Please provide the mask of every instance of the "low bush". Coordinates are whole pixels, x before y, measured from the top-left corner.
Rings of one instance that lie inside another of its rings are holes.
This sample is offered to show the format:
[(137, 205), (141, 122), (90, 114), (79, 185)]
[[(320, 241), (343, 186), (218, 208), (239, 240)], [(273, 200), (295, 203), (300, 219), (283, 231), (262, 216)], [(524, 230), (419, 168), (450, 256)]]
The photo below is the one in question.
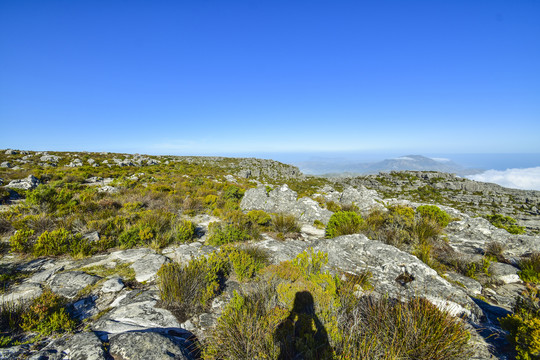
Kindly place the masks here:
[(522, 280), (526, 282), (530, 282), (540, 284), (540, 252), (532, 253), (528, 258), (523, 258), (519, 263), (520, 270), (518, 274)]
[(272, 220), (271, 216), (269, 214), (262, 210), (252, 210), (247, 213), (247, 216), (253, 224), (257, 224), (256, 225), (265, 227), (271, 224)]
[(337, 212), (332, 215), (326, 227), (325, 232), (325, 238), (333, 238), (338, 236), (350, 234), (359, 233), (363, 224), (363, 220), (361, 216), (354, 212)]
[(514, 307), (514, 313), (505, 317), (499, 319), (502, 327), (509, 332), (508, 338), (515, 348), (517, 353), (516, 359), (521, 360), (531, 360), (540, 359), (540, 296), (538, 288), (529, 286), (516, 303)]
[(467, 346), (470, 335), (461, 320), (441, 311), (434, 305), (422, 298), (415, 298), (407, 302), (380, 297), (376, 298), (367, 296), (359, 299), (355, 306), (343, 309), (338, 322), (343, 335), (340, 342), (335, 346), (342, 359), (438, 359), (442, 360), (467, 358), (472, 354)]
[(276, 232), (284, 234), (294, 234), (299, 233), (301, 229), (300, 225), (298, 221), (294, 215), (279, 213), (281, 214), (275, 214), (272, 218), (272, 229)]
[(46, 290), (38, 297), (34, 299), (26, 312), (21, 317), (21, 329), (28, 332), (36, 332), (42, 335), (50, 335), (54, 333), (69, 331), (73, 330), (75, 326), (75, 322), (68, 314), (65, 309), (65, 300), (60, 296), (55, 294), (48, 290)]
[(158, 286), (163, 306), (171, 310), (180, 321), (183, 322), (193, 315), (201, 312), (209, 306), (210, 302), (219, 292), (222, 286), (224, 277), (230, 272), (230, 267), (228, 259), (218, 253), (212, 253), (207, 258), (203, 257), (192, 260), (184, 267), (177, 263), (169, 263), (162, 266), (158, 272)]
[(439, 226), (443, 228), (447, 226), (451, 220), (451, 217), (446, 212), (442, 210), (438, 207), (434, 205), (424, 205), (417, 207), (416, 211), (421, 217), (425, 219), (429, 219), (436, 222)]
[(50, 232), (46, 231), (40, 235), (37, 239), (35, 244), (33, 248), (33, 254), (36, 256), (57, 256), (69, 253), (71, 244), (74, 238), (70, 232), (63, 228), (61, 228)]
[(493, 225), (499, 228), (505, 229), (512, 234), (524, 234), (526, 229), (522, 226), (517, 225), (517, 220), (509, 216), (505, 216), (500, 214), (495, 214), (493, 215), (485, 215), (486, 219)]
[(253, 292), (242, 296), (236, 292), (218, 320), (216, 325), (211, 331), (208, 344), (203, 353), (203, 359), (211, 360), (224, 359), (281, 359), (279, 344), (276, 344), (273, 331), (277, 328), (282, 320), (288, 313), (287, 309), (279, 306), (275, 299), (275, 289), (271, 286), (260, 284)]
[(32, 251), (34, 238), (34, 232), (35, 231), (31, 230), (22, 229), (15, 232), (15, 234), (10, 237), (9, 242), (10, 240), (11, 249), (13, 252), (24, 253), (28, 253)]
[(214, 222), (209, 225), (209, 236), (207, 242), (209, 245), (218, 246), (230, 243), (248, 241), (251, 237), (247, 231), (235, 225), (231, 224), (226, 224)]
[(21, 327), (22, 319), (22, 315), (27, 311), (26, 306), (19, 302), (12, 302), (4, 301), (0, 303), (0, 348), (10, 346), (13, 340), (13, 337), (22, 331)]

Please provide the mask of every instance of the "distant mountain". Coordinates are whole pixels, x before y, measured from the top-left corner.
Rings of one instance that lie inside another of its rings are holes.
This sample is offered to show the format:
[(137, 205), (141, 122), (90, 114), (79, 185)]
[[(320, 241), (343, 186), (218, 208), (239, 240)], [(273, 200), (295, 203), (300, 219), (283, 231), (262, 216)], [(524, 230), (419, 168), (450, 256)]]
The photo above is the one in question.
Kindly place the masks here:
[(318, 174), (347, 176), (365, 174), (375, 174), (380, 172), (399, 171), (411, 170), (416, 171), (437, 171), (456, 174), (462, 176), (476, 174), (482, 172), (482, 170), (466, 168), (448, 159), (431, 158), (420, 155), (407, 155), (396, 158), (386, 159), (380, 162), (368, 163), (361, 163), (347, 162), (337, 159), (325, 159), (299, 162), (295, 164), (299, 167), (302, 172), (310, 174)]

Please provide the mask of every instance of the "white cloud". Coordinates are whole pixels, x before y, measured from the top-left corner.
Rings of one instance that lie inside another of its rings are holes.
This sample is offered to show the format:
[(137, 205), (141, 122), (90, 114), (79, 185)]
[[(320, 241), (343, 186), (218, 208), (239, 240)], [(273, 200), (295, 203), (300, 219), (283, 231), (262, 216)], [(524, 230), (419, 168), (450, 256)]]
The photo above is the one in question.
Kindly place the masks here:
[(495, 183), (505, 187), (529, 190), (540, 190), (540, 167), (529, 168), (519, 169), (515, 168), (502, 171), (494, 170), (489, 170), (480, 174), (468, 176), (469, 179), (485, 182)]
[(415, 159), (413, 158), (407, 157), (403, 156), (405, 157), (399, 157), (394, 159), (399, 160), (404, 160), (415, 161)]
[(450, 162), (451, 160), (447, 158), (430, 158), (433, 160), (440, 162)]

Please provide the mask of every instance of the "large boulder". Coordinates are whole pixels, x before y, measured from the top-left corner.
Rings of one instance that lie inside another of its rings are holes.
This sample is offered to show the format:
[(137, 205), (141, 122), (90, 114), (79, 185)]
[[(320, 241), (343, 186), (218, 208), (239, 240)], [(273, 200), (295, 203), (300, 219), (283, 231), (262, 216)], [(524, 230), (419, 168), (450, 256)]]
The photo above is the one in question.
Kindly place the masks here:
[(310, 198), (306, 197), (297, 200), (297, 193), (290, 189), (286, 184), (269, 192), (265, 187), (259, 187), (246, 191), (240, 205), (242, 209), (246, 211), (253, 210), (263, 210), (270, 213), (288, 213), (296, 216), (302, 222), (310, 224), (317, 220), (327, 223), (331, 216), (332, 212), (321, 207), (317, 202)]
[(15, 189), (30, 190), (36, 188), (40, 183), (39, 179), (32, 175), (29, 175), (26, 179), (13, 180), (7, 185), (4, 187)]
[(375, 190), (369, 190), (365, 187), (361, 185), (357, 189), (352, 187), (347, 187), (342, 193), (340, 197), (339, 202), (343, 205), (348, 205), (353, 204), (358, 207), (362, 211), (367, 211), (375, 207), (379, 207), (383, 208), (383, 202)]

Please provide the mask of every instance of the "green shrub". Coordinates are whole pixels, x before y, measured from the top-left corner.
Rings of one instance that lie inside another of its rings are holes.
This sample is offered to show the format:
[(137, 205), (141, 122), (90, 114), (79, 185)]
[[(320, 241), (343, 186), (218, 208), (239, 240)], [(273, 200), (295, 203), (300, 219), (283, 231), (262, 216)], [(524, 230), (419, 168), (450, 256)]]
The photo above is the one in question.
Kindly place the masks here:
[(216, 222), (209, 224), (209, 236), (207, 242), (210, 245), (217, 246), (235, 242), (240, 242), (249, 240), (250, 236), (246, 230), (242, 229), (235, 225), (231, 224), (215, 223)]
[(252, 256), (247, 252), (243, 251), (240, 249), (235, 249), (230, 251), (228, 255), (229, 260), (239, 281), (241, 281), (252, 278), (265, 264), (257, 259), (258, 258)]
[(9, 242), (10, 240), (11, 250), (14, 252), (24, 253), (28, 253), (32, 251), (34, 236), (34, 230), (28, 230), (22, 229), (15, 232), (15, 234), (10, 237)]
[(452, 218), (446, 212), (442, 210), (438, 207), (434, 205), (422, 205), (417, 208), (416, 211), (421, 217), (425, 219), (429, 219), (434, 221), (440, 225), (440, 227), (444, 228), (448, 225)]
[(514, 313), (505, 317), (499, 319), (501, 326), (509, 332), (509, 340), (515, 347), (517, 354), (516, 360), (531, 360), (540, 359), (540, 295), (537, 288), (529, 287), (518, 300), (514, 308)]
[(282, 320), (288, 313), (287, 309), (277, 306), (274, 299), (275, 291), (271, 286), (260, 285), (255, 291), (243, 296), (236, 292), (218, 320), (216, 325), (211, 331), (210, 336), (212, 340), (204, 350), (203, 359), (209, 360), (228, 359), (278, 359), (280, 355), (280, 346), (276, 344), (273, 329), (277, 328)]
[(413, 232), (416, 238), (420, 243), (424, 243), (439, 236), (442, 232), (442, 227), (438, 221), (430, 217), (423, 217), (416, 221), (413, 227)]
[(326, 227), (325, 234), (325, 238), (332, 238), (343, 235), (352, 234), (360, 232), (363, 222), (363, 220), (361, 216), (354, 212), (337, 212), (332, 215)]
[(238, 200), (242, 198), (244, 194), (244, 191), (238, 187), (234, 185), (229, 185), (231, 186), (226, 187), (223, 193), (223, 198), (227, 200), (229, 199)]
[(283, 234), (294, 234), (299, 233), (301, 229), (300, 225), (298, 221), (294, 215), (280, 213), (273, 215), (272, 220), (272, 229), (276, 232)]
[(500, 214), (495, 214), (493, 215), (487, 215), (485, 216), (490, 223), (495, 226), (506, 230), (512, 234), (525, 234), (525, 227), (517, 225), (517, 220), (509, 216), (505, 216)]
[(63, 298), (47, 290), (38, 297), (34, 299), (26, 312), (21, 317), (22, 322), (21, 327), (24, 331), (41, 333), (43, 335), (49, 335), (53, 333), (69, 331), (73, 330), (75, 326), (75, 322), (68, 315), (64, 307), (65, 302)]
[(341, 206), (337, 203), (333, 201), (329, 201), (327, 202), (326, 203), (326, 207), (329, 211), (334, 212), (338, 212), (342, 211), (342, 210)]
[(61, 228), (50, 232), (46, 231), (39, 236), (34, 246), (33, 251), (34, 256), (57, 256), (69, 253), (70, 249), (70, 245), (73, 238), (70, 232), (63, 228)]
[(262, 210), (252, 210), (247, 213), (248, 217), (252, 223), (257, 225), (260, 226), (267, 226), (271, 223), (272, 219), (271, 216), (264, 211)]
[(530, 257), (522, 259), (519, 263), (520, 270), (518, 274), (522, 280), (526, 282), (530, 282), (540, 284), (540, 253), (533, 253)]
[(162, 266), (158, 272), (158, 286), (162, 303), (166, 308), (170, 309), (181, 322), (186, 320), (193, 315), (202, 312), (210, 303), (210, 301), (220, 292), (222, 279), (230, 272), (229, 261), (218, 253), (212, 253), (207, 258), (203, 257), (192, 260), (184, 267), (177, 263), (169, 263)]
[(23, 303), (19, 302), (12, 302), (2, 301), (0, 304), (0, 334), (8, 334), (8, 336), (3, 337), (3, 340), (0, 340), (0, 348), (10, 346), (12, 341), (12, 337), (20, 332), (21, 332), (22, 315), (27, 311), (26, 307)]
[(191, 242), (194, 239), (196, 226), (193, 222), (187, 220), (183, 220), (177, 224), (175, 224), (174, 229), (176, 241), (183, 243)]
[(140, 229), (140, 228), (135, 226), (123, 231), (118, 238), (118, 241), (120, 245), (124, 248), (132, 248), (137, 246), (141, 243), (141, 239), (139, 235)]

